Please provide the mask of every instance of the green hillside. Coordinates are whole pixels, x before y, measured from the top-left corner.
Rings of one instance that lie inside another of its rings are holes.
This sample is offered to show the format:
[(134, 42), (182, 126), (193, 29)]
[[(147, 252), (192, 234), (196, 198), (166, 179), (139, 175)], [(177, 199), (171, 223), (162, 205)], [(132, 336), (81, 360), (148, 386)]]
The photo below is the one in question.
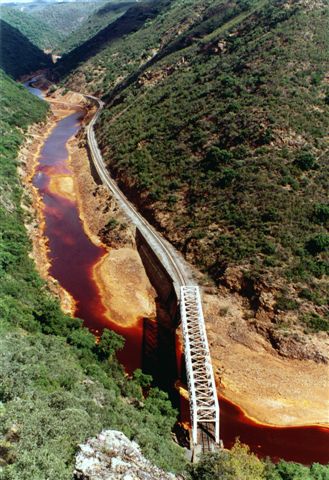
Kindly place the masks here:
[[(110, 74), (112, 69), (111, 62), (106, 60), (105, 63), (100, 60), (104, 55), (106, 59), (109, 53), (108, 46), (110, 46), (110, 54), (112, 54), (111, 46), (118, 44), (121, 48), (124, 38), (130, 39), (130, 33), (140, 30), (145, 24), (149, 20), (157, 16), (160, 12), (162, 8), (162, 2), (151, 2), (149, 3), (139, 3), (133, 7), (129, 8), (127, 12), (114, 22), (93, 37), (62, 57), (55, 69), (57, 76), (62, 77), (73, 71), (73, 75), (80, 74), (80, 70), (75, 70), (78, 65), (83, 64), (90, 59), (91, 72), (94, 68), (97, 72), (102, 69), (103, 75)], [(118, 65), (118, 75), (120, 75), (120, 68), (125, 69), (123, 63), (126, 57), (119, 58), (119, 52), (115, 52)], [(141, 45), (135, 45), (140, 51)], [(93, 77), (87, 73), (88, 79)], [(82, 66), (82, 71), (86, 70)], [(120, 47), (120, 53), (123, 51)], [(98, 51), (102, 53), (97, 55)], [(89, 67), (87, 69), (89, 73)]]
[(81, 320), (73, 319), (62, 313), (58, 304), (36, 272), (33, 262), (29, 256), (30, 246), (24, 225), (24, 216), (21, 206), (22, 194), (17, 177), (17, 152), (24, 138), (24, 132), (31, 123), (46, 120), (47, 104), (36, 98), (0, 71), (1, 144), (0, 149), (0, 308), (1, 354), (0, 390), (1, 412), (0, 437), (0, 477), (4, 480), (68, 480), (72, 478), (74, 456), (78, 444), (105, 428), (119, 429), (139, 442), (147, 456), (158, 464), (171, 469), (181, 468), (184, 463), (181, 450), (171, 439), (171, 430), (176, 418), (176, 413), (172, 408), (165, 394), (152, 388), (147, 399), (143, 400), (141, 387), (138, 382), (145, 382), (147, 378), (136, 374), (136, 380), (129, 380), (115, 358), (114, 351), (122, 345), (122, 338), (106, 330), (100, 343), (96, 346), (94, 336), (81, 326)]
[(38, 20), (48, 25), (51, 29), (60, 34), (62, 38), (69, 35), (83, 23), (95, 9), (99, 8), (101, 2), (94, 1), (96, 2), (65, 2), (55, 3), (37, 4), (37, 7), (31, 8), (28, 12)]
[[(65, 60), (61, 71), (67, 74), (66, 85), (105, 95), (108, 105), (102, 113), (97, 129), (97, 136), (104, 156), (111, 171), (144, 212), (187, 257), (219, 284), (225, 283), (229, 266), (243, 269), (239, 292), (248, 297), (255, 311), (260, 307), (259, 295), (264, 285), (274, 291), (276, 302), (271, 318), (281, 311), (295, 311), (305, 331), (328, 330), (328, 254), (329, 238), (327, 230), (329, 216), (328, 191), (327, 133), (329, 124), (328, 107), (329, 10), (325, 1), (313, 2), (288, 0), (186, 1), (177, 0), (172, 2), (158, 2), (152, 16), (127, 37), (107, 40), (99, 53), (72, 71)], [(87, 57), (72, 55), (76, 65)]]
[(1, 46), (0, 53), (0, 67), (9, 75), (16, 79), (23, 75), (33, 72), (43, 68), (49, 67), (51, 63), (50, 57), (45, 54), (21, 33), (18, 29), (13, 27), (0, 18), (0, 42)]
[(59, 41), (61, 37), (55, 30), (41, 21), (26, 13), (15, 8), (0, 6), (0, 18), (5, 21), (14, 28), (20, 31), (28, 40), (41, 49), (53, 49), (54, 47)]
[(82, 23), (82, 25), (62, 41), (59, 44), (56, 50), (60, 53), (68, 52), (72, 50), (87, 41), (94, 36), (101, 30), (109, 25), (126, 12), (129, 7), (135, 4), (135, 2), (116, 2), (115, 0), (107, 3), (90, 15), (86, 21)]

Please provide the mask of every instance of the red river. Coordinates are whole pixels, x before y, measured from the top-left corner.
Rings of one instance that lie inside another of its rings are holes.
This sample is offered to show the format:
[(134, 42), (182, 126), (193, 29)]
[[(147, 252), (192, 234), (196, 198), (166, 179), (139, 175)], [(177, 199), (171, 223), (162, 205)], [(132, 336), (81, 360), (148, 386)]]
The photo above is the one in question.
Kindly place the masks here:
[[(112, 329), (124, 337), (126, 341), (124, 350), (119, 354), (119, 359), (124, 365), (128, 372), (144, 365), (144, 357), (145, 349), (143, 343), (145, 323), (141, 320), (139, 325), (132, 328), (123, 328), (107, 319), (97, 286), (92, 277), (92, 268), (106, 251), (102, 248), (93, 244), (85, 232), (79, 216), (77, 203), (49, 190), (49, 182), (52, 175), (65, 174), (72, 174), (68, 162), (67, 141), (78, 132), (81, 125), (81, 111), (69, 115), (59, 122), (45, 142), (40, 154), (39, 161), (33, 181), (42, 199), (46, 226), (45, 233), (49, 243), (49, 254), (51, 262), (50, 274), (72, 295), (77, 304), (75, 316), (83, 319), (86, 326), (96, 334), (105, 327)], [(303, 427), (278, 427), (259, 424), (246, 417), (239, 407), (224, 398), (220, 398), (221, 418), (221, 437), (226, 447), (231, 447), (237, 437), (244, 443), (248, 444), (253, 451), (262, 457), (268, 456), (275, 460), (281, 458), (306, 464), (316, 462), (329, 463), (329, 429), (315, 426)], [(169, 373), (168, 363), (159, 370), (168, 372), (168, 378), (174, 379), (176, 371)], [(40, 95), (40, 91), (30, 88), (33, 93)], [(175, 335), (171, 341), (175, 343)], [(175, 346), (170, 350), (175, 351)]]

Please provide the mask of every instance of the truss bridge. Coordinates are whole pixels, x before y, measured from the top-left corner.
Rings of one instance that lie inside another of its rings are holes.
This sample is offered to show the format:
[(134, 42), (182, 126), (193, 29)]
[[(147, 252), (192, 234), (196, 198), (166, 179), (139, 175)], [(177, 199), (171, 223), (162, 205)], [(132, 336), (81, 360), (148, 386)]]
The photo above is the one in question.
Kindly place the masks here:
[[(103, 108), (104, 104), (100, 99), (86, 94), (86, 98), (96, 104), (98, 108), (94, 116), (86, 128), (88, 144), (92, 160), (102, 182), (111, 192), (121, 210), (135, 226), (141, 237), (145, 239), (148, 245), (169, 276), (170, 280), (170, 288), (174, 289), (176, 297), (180, 303), (184, 348), (189, 395), (192, 431), (191, 448), (193, 452), (193, 457), (197, 458), (199, 453), (213, 450), (220, 445), (219, 428), (219, 407), (202, 309), (199, 287), (195, 286), (187, 286), (191, 280), (183, 259), (170, 243), (163, 238), (136, 209), (122, 192), (110, 174), (99, 149), (94, 130), (94, 126)], [(158, 271), (159, 281), (162, 285), (165, 281), (161, 271)], [(149, 254), (145, 249), (144, 254)]]
[(202, 452), (212, 451), (220, 444), (219, 429), (219, 406), (216, 388), (211, 361), (205, 326), (199, 289), (197, 286), (181, 286), (180, 307), (184, 345), (184, 350), (188, 385), (190, 401), (190, 408), (192, 431), (192, 437), (194, 456)]

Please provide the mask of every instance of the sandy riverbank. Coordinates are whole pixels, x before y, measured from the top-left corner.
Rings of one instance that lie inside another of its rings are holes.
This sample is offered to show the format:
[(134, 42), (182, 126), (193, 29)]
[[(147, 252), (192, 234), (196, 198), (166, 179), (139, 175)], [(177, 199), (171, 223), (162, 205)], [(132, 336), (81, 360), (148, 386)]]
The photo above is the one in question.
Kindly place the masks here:
[[(204, 294), (204, 309), (215, 375), (221, 394), (241, 407), (247, 415), (260, 422), (281, 426), (300, 425), (329, 424), (329, 365), (311, 360), (296, 360), (280, 357), (264, 337), (249, 329), (244, 318), (243, 302), (237, 294), (220, 298), (216, 295)], [(71, 140), (68, 145), (70, 155), (69, 160), (74, 176), (58, 176), (52, 180), (51, 188), (58, 193), (78, 203), (80, 215), (86, 232), (97, 245), (112, 245), (108, 252), (95, 267), (93, 274), (111, 319), (121, 325), (131, 325), (140, 318), (146, 316), (150, 318), (155, 314), (154, 292), (146, 276), (134, 246), (134, 228), (128, 226), (110, 195), (104, 187), (97, 184), (93, 178), (82, 136)], [(53, 104), (53, 114), (47, 126), (30, 132), (30, 138), (24, 148), (24, 184), (29, 185), (38, 225), (27, 225), (33, 242), (33, 255), (40, 273), (49, 280), (48, 270), (47, 243), (43, 234), (42, 208), (35, 189), (31, 185), (31, 180), (41, 146), (58, 120), (70, 112), (57, 109), (63, 102), (62, 98), (60, 103)], [(74, 303), (67, 293), (51, 278), (52, 289), (59, 295), (63, 308), (67, 311), (74, 309)], [(114, 218), (116, 227), (107, 227)], [(73, 103), (80, 101), (75, 95)]]
[[(150, 283), (135, 247), (134, 230), (125, 225), (118, 238), (114, 249), (107, 246), (99, 237), (99, 232), (112, 218), (117, 222), (124, 220), (105, 188), (98, 185), (92, 177), (86, 149), (79, 145), (79, 138), (73, 137), (67, 144), (69, 154), (67, 162), (73, 173), (52, 175), (49, 185), (49, 190), (77, 204), (79, 212), (85, 231), (94, 244), (104, 246), (108, 251), (94, 267), (93, 276), (98, 287), (109, 318), (119, 325), (127, 327), (138, 323), (140, 319), (145, 317), (153, 319), (155, 315), (155, 292)], [(77, 111), (77, 106), (85, 107), (83, 97), (75, 93), (71, 95), (67, 93), (64, 97), (56, 95), (47, 98), (51, 105), (51, 113), (48, 118), (47, 125), (34, 126), (29, 132), (28, 138), (20, 153), (20, 175), (32, 206), (23, 208), (28, 209), (30, 221), (26, 223), (33, 246), (32, 255), (41, 276), (47, 281), (51, 291), (59, 297), (63, 310), (74, 315), (75, 307), (74, 300), (49, 273), (50, 265), (47, 240), (44, 234), (45, 226), (42, 203), (37, 189), (31, 184), (43, 144), (59, 121), (68, 115)], [(90, 117), (92, 110), (85, 117)]]

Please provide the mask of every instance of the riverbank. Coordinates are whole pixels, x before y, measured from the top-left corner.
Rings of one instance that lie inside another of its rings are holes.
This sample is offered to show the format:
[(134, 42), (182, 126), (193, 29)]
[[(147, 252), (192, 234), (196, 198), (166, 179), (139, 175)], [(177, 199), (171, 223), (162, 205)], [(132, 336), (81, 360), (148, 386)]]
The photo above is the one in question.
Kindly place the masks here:
[(219, 297), (209, 294), (203, 294), (203, 301), (204, 311), (207, 324), (208, 338), (216, 380), (220, 380), (218, 387), (219, 393), (240, 406), (249, 418), (264, 424), (280, 426), (322, 425), (328, 427), (329, 423), (329, 407), (328, 398), (329, 386), (328, 363), (318, 363), (312, 360), (300, 360), (281, 357), (277, 352), (263, 336), (250, 329), (245, 319), (245, 311), (242, 299), (237, 295), (230, 295)]
[[(310, 361), (291, 360), (280, 358), (262, 336), (248, 330), (245, 325), (244, 310), (241, 300), (238, 296), (218, 297), (212, 294), (204, 294), (204, 305), (208, 334), (215, 374), (219, 384), (219, 392), (238, 405), (251, 417), (266, 424), (288, 425), (327, 424), (327, 366)], [(120, 267), (128, 263), (129, 252), (134, 252), (134, 229), (127, 225), (106, 189), (96, 183), (93, 177), (84, 143), (84, 139), (81, 135), (69, 141), (70, 164), (74, 174), (70, 180), (67, 175), (60, 177), (52, 184), (52, 188), (65, 197), (77, 200), (79, 207), (79, 213), (86, 232), (96, 245), (111, 245), (119, 250), (109, 250), (108, 257), (123, 248), (116, 265), (115, 259), (111, 270), (112, 261), (103, 259), (95, 266), (93, 275), (103, 298), (109, 302), (108, 311), (120, 325), (131, 325), (133, 313), (127, 314), (127, 307), (131, 308), (131, 297), (122, 294), (122, 285), (129, 282), (126, 269)], [(145, 295), (142, 302), (136, 303), (136, 322), (145, 315), (145, 304), (149, 313), (153, 313), (151, 305), (153, 294), (150, 285), (144, 284)], [(69, 95), (63, 101), (62, 97), (53, 102), (53, 109), (68, 101)], [(40, 267), (47, 271), (47, 258), (39, 256)], [(129, 287), (134, 290), (141, 282), (137, 282)], [(134, 269), (132, 277), (138, 277)], [(35, 151), (33, 146), (34, 158), (38, 158)], [(47, 253), (46, 243), (42, 250)], [(35, 204), (38, 210), (38, 203), (35, 199)], [(114, 294), (118, 300), (112, 300)], [(38, 242), (42, 244), (42, 238)]]
[(46, 281), (49, 288), (52, 293), (59, 298), (61, 306), (64, 312), (68, 314), (73, 314), (75, 309), (75, 302), (73, 298), (59, 283), (56, 279), (49, 274), (50, 262), (48, 254), (49, 250), (47, 239), (45, 235), (45, 224), (42, 201), (36, 188), (33, 186), (32, 181), (41, 151), (45, 141), (56, 126), (58, 122), (69, 114), (74, 112), (74, 110), (51, 108), (46, 124), (39, 124), (29, 127), (25, 142), (20, 149), (18, 159), (19, 162), (18, 171), (19, 176), (24, 187), (24, 194), (22, 198), (22, 208), (26, 211), (25, 220), (25, 226), (32, 244), (32, 250), (30, 254), (35, 263), (38, 272), (42, 279)]
[[(95, 182), (91, 172), (87, 152), (79, 135), (69, 140), (66, 146), (68, 150), (67, 164), (72, 172), (64, 173), (52, 173), (49, 182), (49, 191), (77, 204), (77, 209), (85, 231), (94, 245), (103, 247), (106, 252), (93, 268), (92, 276), (101, 296), (109, 321), (123, 327), (137, 326), (142, 318), (155, 319), (155, 292), (148, 279), (136, 249), (134, 235), (134, 228), (128, 226), (106, 189)], [(59, 298), (63, 311), (74, 315), (76, 308), (76, 302), (72, 297), (49, 272), (51, 265), (48, 242), (45, 233), (45, 221), (42, 200), (38, 191), (32, 184), (41, 151), (46, 140), (60, 120), (77, 111), (84, 111), (84, 122), (88, 122), (94, 111), (87, 103), (82, 95), (68, 92), (64, 95), (57, 93), (47, 97), (51, 110), (47, 125), (34, 127), (29, 132), (28, 138), (20, 153), (20, 175), (27, 194), (27, 200), (24, 206), (28, 213), (26, 225), (33, 247), (31, 254), (42, 278), (46, 280), (51, 291)], [(111, 222), (122, 227), (113, 242), (114, 229), (110, 228), (108, 232), (106, 227)], [(103, 231), (103, 239), (99, 238)]]

